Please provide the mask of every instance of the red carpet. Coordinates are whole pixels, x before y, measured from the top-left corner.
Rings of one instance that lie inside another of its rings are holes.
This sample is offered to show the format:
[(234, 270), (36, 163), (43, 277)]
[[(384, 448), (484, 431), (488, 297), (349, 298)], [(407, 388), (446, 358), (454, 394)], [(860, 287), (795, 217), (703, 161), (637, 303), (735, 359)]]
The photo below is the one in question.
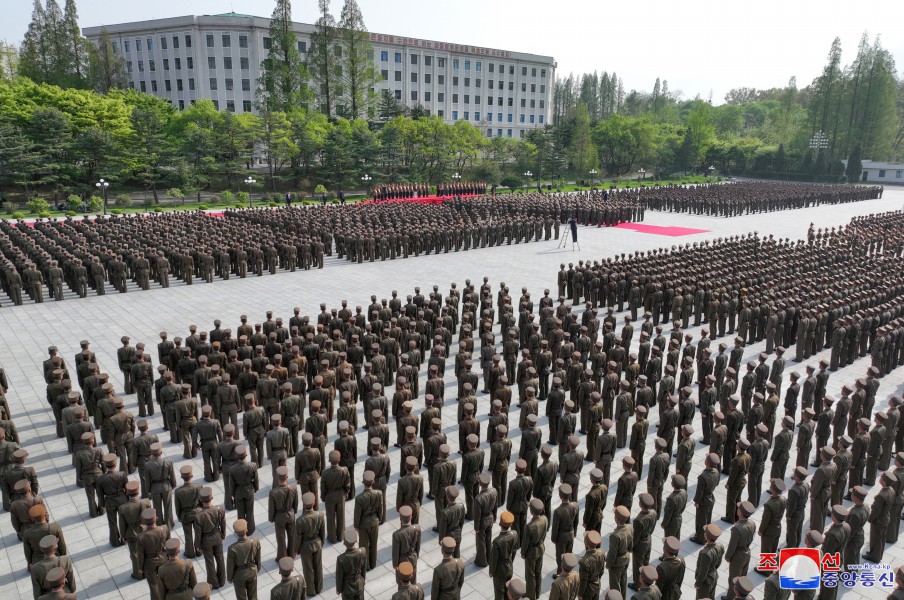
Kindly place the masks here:
[(675, 237), (709, 232), (709, 230), (705, 230), (672, 226), (659, 226), (640, 223), (623, 223), (616, 226), (623, 229), (630, 229), (642, 233), (654, 234)]

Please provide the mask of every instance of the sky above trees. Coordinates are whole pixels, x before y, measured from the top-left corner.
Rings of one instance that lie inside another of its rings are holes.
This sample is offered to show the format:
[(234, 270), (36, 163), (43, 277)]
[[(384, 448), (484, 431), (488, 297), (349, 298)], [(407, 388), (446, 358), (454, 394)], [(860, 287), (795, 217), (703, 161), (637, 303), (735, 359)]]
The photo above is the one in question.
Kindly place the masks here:
[[(783, 86), (794, 75), (802, 87), (820, 75), (831, 40), (840, 36), (845, 62), (853, 60), (862, 32), (881, 36), (881, 42), (900, 65), (904, 65), (904, 29), (896, 26), (894, 2), (885, 0), (854, 9), (832, 0), (815, 11), (811, 3), (764, 0), (756, 4), (734, 3), (717, 5), (701, 0), (679, 3), (657, 0), (643, 4), (590, 2), (553, 3), (543, 0), (522, 0), (517, 3), (463, 0), (453, 3), (425, 3), (412, 0), (359, 0), (370, 31), (555, 56), (559, 75), (607, 70), (618, 72), (626, 89), (651, 91), (656, 77), (667, 79), (673, 92), (681, 91), (684, 98), (699, 96), (720, 105), (729, 89), (743, 87), (770, 88)], [(157, 0), (153, 3), (111, 2), (107, 0), (79, 0), (78, 7), (82, 27), (192, 14), (241, 13), (268, 16), (273, 5), (252, 0)], [(31, 16), (32, 0), (4, 0), (4, 19), (0, 20), (0, 40), (20, 44)], [(319, 14), (317, 1), (295, 2), (294, 19), (314, 24)], [(331, 10), (338, 17), (342, 1), (333, 0)]]

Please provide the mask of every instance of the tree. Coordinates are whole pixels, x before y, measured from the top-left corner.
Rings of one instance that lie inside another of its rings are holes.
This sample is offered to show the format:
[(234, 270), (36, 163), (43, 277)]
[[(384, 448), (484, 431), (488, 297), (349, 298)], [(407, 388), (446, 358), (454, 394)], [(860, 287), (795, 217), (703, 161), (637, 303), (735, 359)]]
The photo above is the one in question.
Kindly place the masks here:
[(146, 187), (151, 189), (155, 204), (159, 202), (157, 184), (163, 179), (163, 172), (173, 161), (173, 150), (171, 142), (166, 133), (172, 111), (165, 111), (161, 106), (156, 109), (152, 108), (134, 108), (131, 117), (131, 124), (134, 131), (131, 145), (133, 152), (132, 158), (134, 162), (135, 171)]
[(267, 56), (261, 65), (260, 86), (258, 92), (258, 102), (263, 110), (287, 112), (294, 107), (306, 107), (310, 98), (310, 92), (307, 86), (309, 74), (298, 49), (293, 25), (290, 0), (277, 0), (276, 6), (272, 14), (269, 28), (270, 46)]
[(635, 167), (648, 161), (655, 153), (657, 142), (657, 134), (656, 130), (648, 119), (631, 117), (615, 114), (599, 124), (593, 131), (593, 140), (598, 148), (604, 165), (607, 171), (614, 175), (621, 175), (633, 171)]
[(15, 46), (4, 41), (0, 41), (0, 83), (10, 82), (16, 74), (18, 69), (18, 51)]
[(852, 150), (848, 158), (848, 162), (845, 171), (848, 182), (852, 183), (860, 181), (862, 172), (861, 146), (857, 143)]
[(217, 171), (225, 177), (228, 189), (235, 189), (238, 184), (238, 180), (250, 164), (258, 129), (257, 117), (249, 113), (236, 114), (228, 111), (221, 111), (214, 123), (215, 127), (217, 154)]
[(78, 161), (78, 181), (89, 190), (99, 176), (116, 180), (122, 165), (119, 153), (119, 148), (113, 136), (109, 131), (96, 126), (92, 126), (79, 133), (75, 140), (74, 149), (76, 155), (80, 157)]
[(26, 135), (22, 128), (17, 125), (6, 123), (0, 123), (0, 191), (9, 191), (15, 186), (24, 185), (27, 193), (30, 180), (37, 168), (37, 157), (33, 150), (33, 144)]
[(341, 69), (343, 86), (347, 97), (346, 115), (350, 118), (371, 117), (376, 101), (375, 86), (381, 78), (376, 69), (373, 57), (374, 50), (369, 41), (369, 35), (364, 23), (362, 14), (356, 0), (345, 0), (340, 17), (339, 30), (339, 42), (342, 50), (339, 62)]
[(179, 141), (179, 153), (181, 160), (180, 171), (184, 184), (181, 188), (186, 195), (196, 194), (199, 203), (201, 198), (201, 191), (208, 188), (217, 169), (218, 139), (216, 133), (217, 122), (219, 115), (211, 100), (205, 99), (198, 101), (172, 120), (171, 135)]
[(21, 46), (18, 74), (29, 78), (39, 83), (48, 81), (50, 74), (50, 50), (48, 46), (48, 40), (45, 36), (46, 26), (46, 15), (41, 0), (34, 0), (31, 20)]
[(785, 172), (787, 168), (787, 159), (785, 151), (783, 144), (780, 144), (777, 150), (773, 160), (773, 167), (776, 172)]
[(43, 108), (35, 111), (31, 116), (27, 132), (40, 161), (37, 175), (39, 183), (50, 187), (53, 191), (55, 196), (61, 193), (71, 182), (70, 174), (73, 164), (71, 152), (73, 141), (70, 120), (65, 114), (54, 108)]
[(271, 189), (276, 192), (276, 177), (290, 162), (297, 153), (297, 148), (292, 140), (290, 123), (285, 113), (267, 109), (261, 112), (259, 120), (259, 130), (258, 137), (265, 162), (267, 166), (267, 171), (271, 184)]
[(340, 43), (339, 34), (334, 17), (329, 11), (329, 0), (318, 0), (320, 16), (315, 23), (315, 29), (311, 35), (309, 52), (307, 58), (307, 64), (314, 87), (314, 95), (316, 99), (318, 109), (329, 118), (333, 118), (335, 114), (336, 104), (342, 96), (342, 78), (341, 61), (342, 47)]
[(90, 88), (100, 93), (107, 93), (113, 89), (126, 89), (128, 84), (128, 78), (125, 61), (122, 54), (114, 52), (112, 40), (105, 26), (101, 31), (97, 44), (88, 44), (88, 83)]
[(568, 160), (578, 177), (583, 178), (591, 168), (596, 167), (598, 157), (596, 148), (592, 140), (589, 111), (585, 103), (581, 102), (578, 106), (575, 117), (575, 123), (568, 152)]
[(378, 112), (379, 117), (381, 121), (386, 122), (390, 121), (401, 115), (405, 114), (405, 108), (389, 89), (382, 89), (380, 93)]
[(81, 30), (78, 23), (78, 18), (75, 0), (66, 0), (65, 4), (61, 36), (64, 41), (69, 58), (68, 87), (84, 87), (87, 79), (88, 63), (88, 51), (89, 43), (81, 34)]

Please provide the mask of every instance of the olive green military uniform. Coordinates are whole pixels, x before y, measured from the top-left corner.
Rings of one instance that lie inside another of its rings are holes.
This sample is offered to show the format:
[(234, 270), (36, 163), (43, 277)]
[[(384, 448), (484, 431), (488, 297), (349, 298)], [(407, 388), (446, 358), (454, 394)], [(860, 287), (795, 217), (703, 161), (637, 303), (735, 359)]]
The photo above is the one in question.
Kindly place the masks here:
[(257, 576), (262, 568), (261, 551), (260, 543), (256, 538), (244, 537), (231, 544), (227, 552), (227, 563), (226, 572), (227, 580), (234, 584), (235, 593), (238, 600), (257, 600)]

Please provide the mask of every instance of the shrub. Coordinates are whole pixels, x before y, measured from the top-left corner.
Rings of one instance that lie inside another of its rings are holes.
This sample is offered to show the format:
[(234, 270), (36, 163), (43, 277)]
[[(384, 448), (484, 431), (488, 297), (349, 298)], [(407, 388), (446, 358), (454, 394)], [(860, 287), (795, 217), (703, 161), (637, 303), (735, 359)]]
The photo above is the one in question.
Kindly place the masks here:
[(82, 203), (81, 198), (77, 195), (68, 195), (66, 203), (69, 211), (78, 212), (81, 208)]
[(39, 217), (43, 218), (47, 218), (51, 217), (51, 213), (48, 211), (43, 211), (38, 214)]
[(50, 206), (47, 201), (41, 198), (36, 198), (29, 201), (26, 205), (29, 211), (34, 214), (47, 213), (50, 211)]
[(22, 212), (18, 211), (17, 212), (13, 212), (11, 216), (14, 219), (24, 219), (26, 215)]
[(223, 202), (223, 196), (220, 194), (214, 194), (210, 197), (209, 201), (214, 204), (220, 203)]
[(175, 198), (183, 198), (184, 194), (182, 190), (178, 188), (171, 188), (165, 191), (165, 196)]
[(199, 204), (198, 207), (199, 210), (206, 210), (209, 208), (207, 204)]
[(69, 210), (71, 211), (66, 211), (65, 215), (68, 216), (76, 216), (78, 213), (75, 211)]
[(240, 191), (237, 195), (238, 201), (243, 204), (247, 204), (249, 200), (249, 193), (244, 191)]
[(318, 184), (314, 189), (314, 193), (320, 195), (324, 194), (328, 191), (327, 190), (325, 186), (321, 184)]
[(118, 215), (122, 214), (124, 212), (120, 209), (118, 208), (114, 208), (110, 210), (110, 212), (111, 214)]
[(226, 190), (220, 194), (221, 201), (228, 204), (234, 200), (235, 196), (232, 191)]
[(158, 206), (154, 208), (154, 212), (161, 213), (159, 212), (164, 212), (164, 209)]
[(247, 205), (241, 202), (237, 202), (234, 204), (234, 208), (241, 209), (241, 208), (245, 208)]
[(91, 196), (88, 201), (88, 208), (90, 212), (95, 212), (95, 213), (103, 211), (104, 206), (103, 199), (98, 196)]
[(115, 202), (116, 207), (127, 207), (131, 206), (132, 202), (131, 197), (127, 194), (121, 194), (116, 197)]
[(274, 201), (270, 201), (268, 204), (269, 207), (279, 207), (280, 205), (280, 203)]

